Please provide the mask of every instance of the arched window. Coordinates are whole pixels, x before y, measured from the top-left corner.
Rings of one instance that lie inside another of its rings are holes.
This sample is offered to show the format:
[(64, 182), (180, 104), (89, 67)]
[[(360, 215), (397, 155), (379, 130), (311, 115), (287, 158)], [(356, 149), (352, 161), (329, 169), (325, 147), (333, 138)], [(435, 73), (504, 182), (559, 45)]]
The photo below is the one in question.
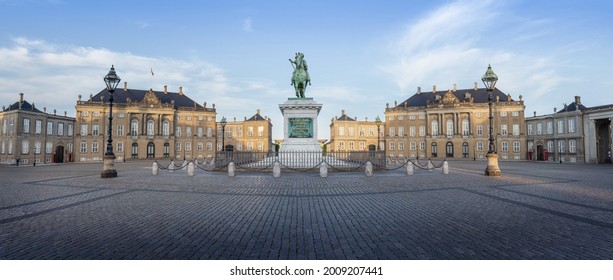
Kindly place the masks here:
[(453, 147), (453, 143), (450, 141), (446, 143), (446, 157), (453, 157), (454, 155)]
[(138, 120), (134, 119), (131, 121), (130, 134), (132, 136), (138, 136)]
[(169, 122), (168, 120), (164, 120), (162, 126), (162, 132), (163, 136), (169, 136), (169, 132), (170, 130), (169, 126)]
[(151, 119), (150, 118), (147, 122), (147, 136), (153, 136), (154, 134), (154, 121)]
[(153, 142), (149, 142), (147, 146), (147, 158), (154, 158), (155, 156), (155, 146)]
[(165, 159), (169, 157), (170, 147), (169, 143), (164, 143), (163, 151)]
[(469, 126), (469, 121), (466, 119), (465, 118), (462, 122), (462, 135), (465, 136), (469, 136), (470, 131)]
[(432, 128), (431, 131), (431, 135), (433, 136), (437, 136), (439, 131), (438, 121), (437, 120), (433, 120), (431, 124)]
[(468, 158), (469, 156), (469, 146), (467, 142), (463, 142), (462, 147), (462, 157), (464, 158)]
[(437, 144), (436, 142), (432, 142), (431, 145), (431, 156), (433, 157), (437, 157)]
[(132, 146), (132, 153), (131, 155), (133, 159), (137, 159), (138, 157), (138, 145), (137, 143), (133, 143)]
[(454, 132), (454, 125), (453, 120), (449, 119), (451, 120), (447, 120), (447, 128), (446, 135), (449, 136), (453, 136)]

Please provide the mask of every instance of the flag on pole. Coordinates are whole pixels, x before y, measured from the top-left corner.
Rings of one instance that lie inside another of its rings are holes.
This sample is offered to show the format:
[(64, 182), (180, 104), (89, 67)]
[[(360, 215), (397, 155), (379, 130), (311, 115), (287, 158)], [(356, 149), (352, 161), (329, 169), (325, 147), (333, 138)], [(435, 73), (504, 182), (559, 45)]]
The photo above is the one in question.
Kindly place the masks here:
[(153, 75), (154, 77), (154, 73), (151, 67), (150, 69), (152, 77)]

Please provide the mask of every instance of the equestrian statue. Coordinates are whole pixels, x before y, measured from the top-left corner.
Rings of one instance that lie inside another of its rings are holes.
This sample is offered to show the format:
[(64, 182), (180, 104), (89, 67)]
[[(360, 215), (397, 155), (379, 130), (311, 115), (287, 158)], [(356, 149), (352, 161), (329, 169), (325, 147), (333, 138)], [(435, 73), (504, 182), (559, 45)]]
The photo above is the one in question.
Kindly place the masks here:
[(310, 85), (310, 77), (308, 72), (308, 68), (306, 60), (304, 58), (304, 54), (300, 53), (296, 53), (295, 60), (289, 59), (289, 60), (292, 65), (294, 69), (292, 76), (291, 83), (294, 87), (296, 92), (296, 98), (305, 98), (305, 92), (307, 85)]

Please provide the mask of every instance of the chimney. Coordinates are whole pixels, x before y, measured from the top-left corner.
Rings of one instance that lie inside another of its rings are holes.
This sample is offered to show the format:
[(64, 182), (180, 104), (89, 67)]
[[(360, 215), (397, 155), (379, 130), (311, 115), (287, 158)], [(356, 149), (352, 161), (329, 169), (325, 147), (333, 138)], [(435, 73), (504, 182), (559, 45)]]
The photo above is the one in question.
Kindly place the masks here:
[(35, 105), (33, 101), (32, 106), (32, 111), (36, 110), (35, 109)]
[(43, 111), (46, 115), (46, 107), (43, 107)]
[(498, 103), (500, 100), (500, 96), (496, 96), (496, 102)]
[(259, 115), (260, 113), (260, 109), (257, 109), (256, 111), (256, 115), (257, 113)]
[(66, 118), (67, 114), (67, 111), (64, 111), (64, 115)]
[(555, 106), (553, 110), (555, 114), (556, 111), (557, 113), (557, 108)]
[(124, 82), (124, 92), (127, 92), (127, 82)]
[(474, 82), (474, 90), (478, 90), (478, 82)]
[(453, 92), (456, 92), (456, 84), (453, 84)]
[(534, 117), (536, 117), (536, 111), (534, 111), (533, 114)]
[(54, 109), (53, 112), (54, 115), (56, 115), (56, 109)]
[(23, 103), (23, 98), (24, 94), (22, 93), (19, 94), (20, 97), (19, 102), (22, 103)]
[(417, 94), (420, 94), (421, 92), (421, 87), (417, 87)]
[(246, 119), (248, 118), (244, 117), (244, 121), (248, 120)]
[(235, 118), (234, 116), (233, 121), (236, 122), (236, 117)]
[(183, 95), (182, 86), (180, 86), (179, 89), (179, 94), (182, 95)]
[(368, 121), (368, 117), (365, 117), (365, 121), (367, 122)]
[(78, 101), (81, 101), (82, 97), (82, 96), (80, 93), (78, 96)]
[(342, 113), (341, 116), (344, 116), (345, 115), (345, 111), (346, 110), (342, 109)]
[(168, 85), (164, 85), (164, 94), (167, 94), (168, 91), (167, 86)]
[(207, 103), (205, 100), (203, 103), (203, 107), (206, 108), (207, 104)]
[(433, 85), (433, 89), (432, 92), (435, 93), (436, 93), (436, 85)]
[(579, 96), (575, 96), (575, 104), (577, 105), (581, 104), (581, 97)]

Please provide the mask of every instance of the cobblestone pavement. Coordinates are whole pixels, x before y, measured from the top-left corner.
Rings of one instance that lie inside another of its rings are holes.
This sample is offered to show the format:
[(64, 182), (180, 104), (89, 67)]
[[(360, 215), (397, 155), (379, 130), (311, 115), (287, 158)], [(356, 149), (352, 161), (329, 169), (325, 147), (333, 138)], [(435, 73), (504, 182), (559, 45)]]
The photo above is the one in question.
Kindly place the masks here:
[(283, 173), (281, 178), (273, 178), (270, 173), (237, 173), (237, 177), (230, 178), (224, 173), (209, 173), (196, 169), (196, 176), (188, 177), (185, 171), (161, 171), (159, 176), (151, 176), (151, 161), (117, 163), (120, 178), (100, 179), (101, 164), (74, 164), (28, 167), (0, 167), (0, 259), (613, 259), (613, 165), (556, 164), (525, 162), (501, 162), (503, 177), (493, 178), (482, 176), (486, 162), (450, 161), (450, 175), (442, 175), (440, 170), (430, 172), (417, 169), (414, 176), (405, 176), (402, 171), (378, 172), (371, 178), (359, 173), (330, 173), (328, 178), (320, 178), (317, 173)]

